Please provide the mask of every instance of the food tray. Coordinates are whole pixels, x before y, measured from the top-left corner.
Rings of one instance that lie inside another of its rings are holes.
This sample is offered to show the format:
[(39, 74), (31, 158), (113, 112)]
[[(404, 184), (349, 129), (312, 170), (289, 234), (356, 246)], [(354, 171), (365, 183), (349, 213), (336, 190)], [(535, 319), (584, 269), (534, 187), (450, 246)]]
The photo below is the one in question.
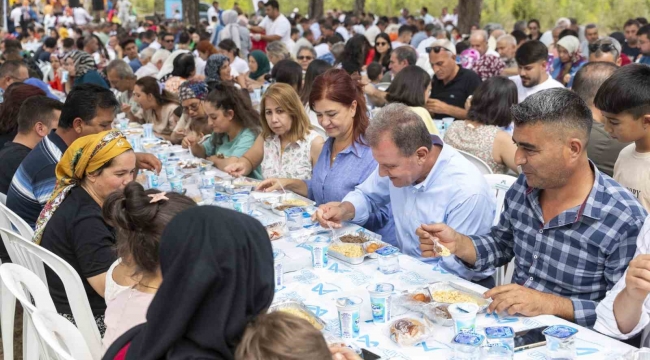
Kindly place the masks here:
[(360, 228), (354, 231), (347, 231), (341, 234), (337, 234), (339, 240), (341, 236), (352, 235), (357, 236), (361, 235), (369, 239), (363, 243), (345, 243), (341, 241), (334, 240), (333, 244), (358, 245), (362, 248), (364, 255), (360, 257), (348, 257), (330, 249), (329, 254), (333, 257), (348, 263), (355, 265), (361, 264), (366, 257), (373, 259), (377, 259), (377, 254), (373, 253), (367, 253), (366, 250), (367, 246), (374, 243), (381, 245), (381, 247), (389, 246), (391, 245), (381, 241), (382, 236), (369, 231), (363, 228)]
[[(299, 200), (305, 203), (302, 207), (315, 206), (316, 204), (315, 202), (309, 199), (294, 193), (290, 192), (284, 193), (275, 192), (273, 193), (264, 193), (264, 195), (252, 195), (260, 198), (258, 200), (264, 208), (273, 211), (273, 206), (288, 200)], [(283, 216), (285, 215), (283, 211), (274, 211), (275, 215)]]
[[(357, 257), (350, 257), (346, 256), (343, 254), (332, 250), (332, 245), (330, 245), (330, 249), (328, 251), (328, 255), (333, 258), (340, 260), (353, 265), (357, 265), (362, 264), (365, 258), (365, 251), (363, 256)], [(353, 245), (351, 244), (343, 244), (346, 245)], [(359, 246), (361, 247), (360, 243)]]
[[(186, 174), (191, 174), (200, 172), (206, 170), (212, 166), (212, 162), (204, 159), (187, 159), (185, 160), (179, 160), (177, 164), (181, 171)], [(188, 166), (194, 166), (192, 167), (186, 167)]]
[[(284, 311), (288, 310), (293, 311), (298, 311), (304, 313), (305, 317), (305, 320), (309, 321), (318, 331), (325, 329), (326, 323), (317, 316), (305, 306), (302, 302), (295, 300), (285, 300), (271, 304), (268, 312), (270, 313), (276, 311)], [(286, 311), (293, 315), (297, 315), (290, 312)]]
[(399, 295), (395, 298), (394, 303), (403, 307), (411, 311), (422, 313), (426, 312), (425, 311), (425, 306), (429, 305), (432, 301), (428, 287), (422, 287), (414, 290), (408, 291), (404, 291)]
[[(432, 283), (428, 285), (428, 289), (430, 292), (433, 302), (448, 303), (456, 303), (454, 302), (449, 302), (439, 301), (434, 297), (434, 292), (439, 291), (457, 291), (463, 295), (467, 295), (474, 302), (479, 306), (479, 312), (483, 312), (487, 309), (491, 302), (491, 299), (485, 299), (481, 293), (472, 290), (465, 287), (452, 282), (438, 282)], [(457, 302), (463, 302), (462, 300)]]

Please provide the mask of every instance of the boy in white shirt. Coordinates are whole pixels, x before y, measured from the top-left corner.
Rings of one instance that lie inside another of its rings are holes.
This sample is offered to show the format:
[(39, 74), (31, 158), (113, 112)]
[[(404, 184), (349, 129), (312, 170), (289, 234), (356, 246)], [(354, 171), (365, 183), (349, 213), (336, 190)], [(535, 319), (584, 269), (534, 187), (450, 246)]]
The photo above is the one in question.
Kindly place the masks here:
[(601, 111), (606, 120), (605, 129), (614, 138), (622, 142), (634, 142), (622, 150), (619, 155), (614, 167), (614, 179), (623, 186), (627, 187), (646, 209), (650, 211), (650, 66), (638, 64), (633, 64), (618, 69), (599, 89), (594, 101), (595, 106)]

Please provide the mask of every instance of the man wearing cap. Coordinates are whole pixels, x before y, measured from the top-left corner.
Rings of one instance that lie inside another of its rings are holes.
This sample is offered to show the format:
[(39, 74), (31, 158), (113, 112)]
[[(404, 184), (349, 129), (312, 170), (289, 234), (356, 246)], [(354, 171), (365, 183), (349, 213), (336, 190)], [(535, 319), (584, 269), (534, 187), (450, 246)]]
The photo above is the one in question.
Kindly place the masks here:
[(456, 119), (465, 119), (467, 115), (467, 110), (463, 107), (467, 99), (481, 83), (480, 77), (473, 71), (465, 69), (456, 63), (456, 50), (454, 45), (447, 39), (434, 41), (426, 51), (428, 52), (431, 65), (434, 71), (435, 75), (432, 81), (432, 88), (430, 97), (427, 101), (426, 107), (434, 119), (440, 119), (448, 117), (452, 117)]

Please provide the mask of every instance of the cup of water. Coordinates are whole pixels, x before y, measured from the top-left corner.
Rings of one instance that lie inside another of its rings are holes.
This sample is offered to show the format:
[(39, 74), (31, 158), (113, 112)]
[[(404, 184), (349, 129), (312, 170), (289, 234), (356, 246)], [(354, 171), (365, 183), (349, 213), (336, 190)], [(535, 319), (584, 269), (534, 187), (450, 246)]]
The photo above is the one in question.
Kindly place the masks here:
[(378, 265), (380, 271), (384, 274), (391, 274), (396, 273), (400, 271), (399, 260), (399, 251), (397, 248), (390, 246), (386, 246), (375, 251), (378, 256)]
[(123, 118), (119, 119), (119, 126), (121, 131), (127, 130), (129, 122), (129, 119), (127, 118)]
[(155, 138), (153, 131), (153, 124), (143, 124), (143, 128), (144, 132), (143, 134), (145, 139), (151, 139)]
[(575, 359), (577, 358), (575, 341), (578, 330), (572, 327), (564, 325), (554, 325), (547, 328), (542, 332), (546, 338), (546, 351), (547, 359), (552, 360), (558, 360)]
[(233, 209), (241, 213), (248, 214), (250, 210), (250, 208), (249, 195), (245, 194), (236, 194), (231, 197)]

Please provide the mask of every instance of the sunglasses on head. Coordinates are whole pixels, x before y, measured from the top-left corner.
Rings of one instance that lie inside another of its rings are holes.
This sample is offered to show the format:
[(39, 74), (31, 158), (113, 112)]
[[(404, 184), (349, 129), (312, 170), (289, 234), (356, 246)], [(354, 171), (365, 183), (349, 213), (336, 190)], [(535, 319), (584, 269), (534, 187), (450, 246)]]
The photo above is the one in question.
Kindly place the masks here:
[(438, 53), (442, 50), (444, 50), (450, 52), (449, 50), (441, 46), (435, 46), (433, 47), (426, 47), (425, 50), (428, 54), (429, 53), (432, 51), (437, 54)]
[(589, 44), (588, 47), (590, 53), (593, 53), (599, 50), (599, 49), (604, 52), (610, 52), (615, 49), (614, 45), (612, 44), (605, 43), (601, 44)]
[(313, 60), (313, 57), (309, 56), (298, 56), (297, 59), (300, 60)]

